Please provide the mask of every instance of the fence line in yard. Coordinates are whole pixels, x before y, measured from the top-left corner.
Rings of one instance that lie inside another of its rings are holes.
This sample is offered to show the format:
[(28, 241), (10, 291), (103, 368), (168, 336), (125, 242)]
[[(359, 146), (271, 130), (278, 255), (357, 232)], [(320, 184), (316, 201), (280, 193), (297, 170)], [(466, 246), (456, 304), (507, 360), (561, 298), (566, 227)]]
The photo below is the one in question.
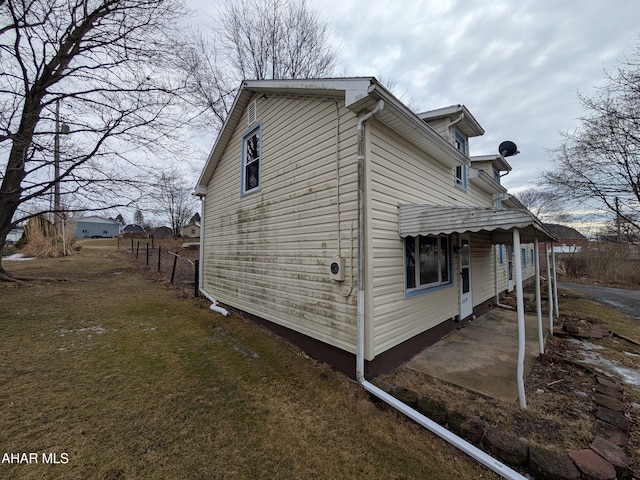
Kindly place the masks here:
[[(173, 243), (169, 246), (155, 245), (155, 239), (151, 238), (136, 239), (131, 238), (130, 244), (131, 258), (140, 263), (144, 262), (147, 267), (151, 269), (155, 268), (156, 272), (169, 279), (170, 283), (177, 286), (186, 286), (193, 285), (193, 293), (194, 297), (198, 297), (199, 287), (199, 271), (198, 248), (186, 248), (181, 251), (179, 245)], [(117, 245), (120, 250), (120, 238)], [(142, 245), (143, 251), (139, 250)]]

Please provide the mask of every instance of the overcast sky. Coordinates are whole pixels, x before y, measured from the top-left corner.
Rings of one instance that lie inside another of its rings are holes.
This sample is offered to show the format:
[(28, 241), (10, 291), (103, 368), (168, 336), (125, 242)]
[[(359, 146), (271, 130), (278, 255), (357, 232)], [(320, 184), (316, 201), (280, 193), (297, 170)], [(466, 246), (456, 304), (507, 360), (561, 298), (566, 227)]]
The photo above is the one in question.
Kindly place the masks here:
[[(640, 43), (640, 1), (634, 0), (424, 0), (398, 1), (372, 0), (310, 0), (309, 4), (329, 23), (332, 31), (332, 42), (339, 47), (338, 76), (375, 76), (384, 83), (391, 80), (396, 83), (395, 92), (405, 94), (403, 100), (417, 102), (424, 111), (454, 104), (465, 104), (487, 133), (470, 141), (470, 155), (494, 154), (500, 141), (513, 140), (522, 152), (509, 160), (514, 170), (502, 180), (504, 185), (514, 193), (529, 187), (542, 170), (550, 168), (548, 150), (557, 147), (562, 140), (558, 132), (573, 130), (578, 124), (577, 118), (583, 113), (577, 99), (577, 92), (588, 94), (604, 81), (604, 69), (614, 67)], [(189, 5), (203, 13), (199, 20), (215, 14), (218, 2), (211, 0), (188, 0)]]

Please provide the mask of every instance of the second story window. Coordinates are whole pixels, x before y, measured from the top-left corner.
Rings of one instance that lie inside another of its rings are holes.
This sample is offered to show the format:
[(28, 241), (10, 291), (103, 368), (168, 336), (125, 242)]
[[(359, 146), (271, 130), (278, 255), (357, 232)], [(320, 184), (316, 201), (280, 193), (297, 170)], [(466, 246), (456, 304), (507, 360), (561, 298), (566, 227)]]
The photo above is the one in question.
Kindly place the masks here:
[(465, 136), (460, 132), (458, 130), (454, 130), (454, 146), (460, 151), (464, 154), (467, 155), (467, 141), (466, 136)]
[(261, 126), (259, 125), (249, 132), (243, 137), (242, 156), (242, 195), (247, 194), (259, 190), (260, 186), (261, 162)]
[(463, 190), (467, 190), (467, 165), (460, 165), (455, 168), (455, 185)]
[[(460, 165), (455, 168), (455, 185), (463, 190), (467, 190), (467, 165)], [(454, 146), (461, 152), (466, 155), (467, 153), (467, 148), (466, 137), (462, 133), (457, 130), (454, 130)]]

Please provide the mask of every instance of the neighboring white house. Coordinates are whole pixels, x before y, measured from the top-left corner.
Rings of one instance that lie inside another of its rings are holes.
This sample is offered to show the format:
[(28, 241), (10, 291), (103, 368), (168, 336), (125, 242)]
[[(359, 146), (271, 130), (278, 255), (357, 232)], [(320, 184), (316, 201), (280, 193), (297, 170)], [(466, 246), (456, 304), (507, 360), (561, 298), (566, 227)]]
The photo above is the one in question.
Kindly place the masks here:
[(15, 227), (10, 230), (7, 235), (6, 238), (7, 243), (15, 243), (19, 241), (21, 239), (24, 232), (24, 228), (22, 227)]
[(182, 237), (192, 238), (196, 238), (200, 237), (200, 225), (192, 223), (187, 225), (186, 225), (181, 228), (181, 233)]
[(520, 264), (525, 278), (533, 275), (534, 239), (544, 241), (552, 237), (542, 224), (500, 185), (500, 173), (512, 169), (501, 155), (469, 157), (469, 138), (485, 133), (464, 105), (458, 105), (416, 115), (372, 77), (316, 80), (245, 80), (201, 174), (195, 193), (201, 197), (201, 290), (209, 298), (247, 313), (304, 348), (309, 354), (353, 375), (356, 354), (362, 350), (369, 376), (394, 367), (456, 327), (459, 323), (493, 306), (498, 295), (513, 288), (515, 266)]
[(76, 219), (76, 229), (75, 238), (99, 238), (101, 237), (108, 238), (119, 236), (121, 226), (117, 221), (103, 218), (98, 216), (89, 216)]

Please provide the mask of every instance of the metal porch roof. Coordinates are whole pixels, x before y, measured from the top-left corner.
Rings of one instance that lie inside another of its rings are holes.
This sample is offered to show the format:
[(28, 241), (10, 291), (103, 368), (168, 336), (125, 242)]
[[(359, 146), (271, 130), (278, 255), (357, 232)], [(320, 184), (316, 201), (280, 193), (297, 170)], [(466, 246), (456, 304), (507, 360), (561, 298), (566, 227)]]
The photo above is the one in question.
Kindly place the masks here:
[(488, 232), (492, 234), (493, 243), (511, 244), (511, 232), (517, 227), (520, 231), (522, 242), (530, 243), (536, 238), (543, 241), (556, 239), (532, 213), (525, 209), (500, 209), (475, 207), (442, 206), (432, 205), (399, 205), (399, 215), (400, 237), (443, 234)]

